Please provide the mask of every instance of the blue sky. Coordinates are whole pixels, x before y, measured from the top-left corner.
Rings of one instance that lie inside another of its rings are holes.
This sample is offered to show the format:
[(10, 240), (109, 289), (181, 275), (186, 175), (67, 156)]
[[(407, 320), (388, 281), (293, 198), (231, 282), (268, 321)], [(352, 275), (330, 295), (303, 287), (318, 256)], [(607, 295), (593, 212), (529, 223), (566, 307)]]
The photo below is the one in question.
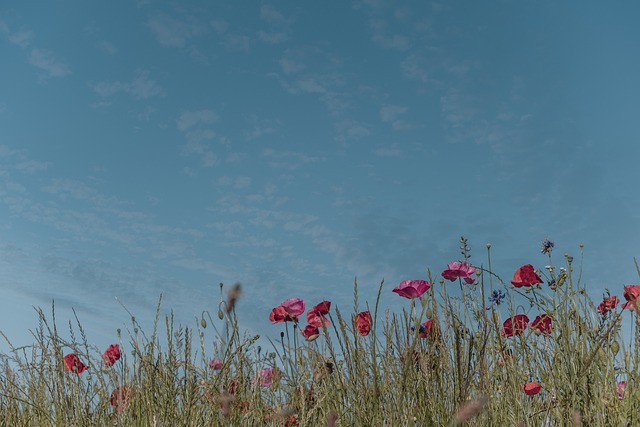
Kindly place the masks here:
[(218, 283), (242, 282), (244, 292), (238, 310), (242, 328), (276, 338), (281, 329), (268, 324), (269, 311), (287, 297), (302, 297), (311, 305), (328, 298), (347, 312), (351, 306), (353, 277), (358, 276), (361, 300), (373, 300), (380, 279), (387, 280), (382, 305), (398, 310), (403, 303), (389, 290), (403, 279), (424, 278), (427, 267), (437, 274), (457, 258), (460, 234), (469, 238), (475, 265), (485, 262), (485, 243), (491, 242), (495, 269), (506, 280), (524, 262), (542, 268), (548, 261), (538, 250), (545, 237), (556, 241), (556, 260), (566, 251), (577, 257), (580, 243), (585, 245), (585, 279), (592, 296), (597, 299), (606, 286), (621, 297), (622, 285), (638, 282), (632, 257), (640, 255), (636, 163), (640, 155), (640, 64), (637, 2), (442, 2), (365, 0), (361, 1), (282, 2), (2, 2), (0, 14), (0, 328), (18, 344), (28, 343), (37, 318), (31, 306), (49, 307), (55, 298), (59, 322), (64, 325), (75, 308), (92, 341), (101, 346), (114, 341), (115, 332), (129, 317), (117, 302), (121, 301), (143, 322), (150, 322), (160, 292), (165, 295), (164, 313), (173, 308), (179, 321), (190, 324), (202, 310), (217, 311)]

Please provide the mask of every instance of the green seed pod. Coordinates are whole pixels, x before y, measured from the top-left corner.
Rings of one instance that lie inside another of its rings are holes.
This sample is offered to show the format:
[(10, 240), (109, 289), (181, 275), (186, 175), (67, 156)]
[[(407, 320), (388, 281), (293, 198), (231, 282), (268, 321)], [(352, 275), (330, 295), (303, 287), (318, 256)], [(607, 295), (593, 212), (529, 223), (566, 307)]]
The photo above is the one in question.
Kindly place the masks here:
[(223, 312), (221, 308), (219, 308), (218, 312), (218, 316), (221, 321), (224, 317), (224, 316)]
[(206, 319), (205, 318), (201, 318), (201, 325), (203, 329), (206, 329), (207, 325)]
[(428, 307), (425, 311), (425, 317), (426, 315), (427, 319), (431, 319), (433, 317), (433, 313), (431, 309), (429, 308)]

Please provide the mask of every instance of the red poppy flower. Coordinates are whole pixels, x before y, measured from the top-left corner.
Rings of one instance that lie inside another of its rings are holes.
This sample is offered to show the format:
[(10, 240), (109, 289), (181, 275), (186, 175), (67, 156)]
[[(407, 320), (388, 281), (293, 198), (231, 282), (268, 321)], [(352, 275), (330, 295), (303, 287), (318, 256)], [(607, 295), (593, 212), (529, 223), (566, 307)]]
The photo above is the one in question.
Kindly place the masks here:
[(453, 281), (459, 278), (464, 279), (467, 284), (472, 284), (475, 282), (475, 278), (471, 275), (475, 274), (476, 268), (470, 265), (465, 261), (460, 262), (454, 262), (448, 263), (447, 269), (442, 272), (442, 277), (448, 280)]
[(542, 333), (551, 334), (551, 326), (552, 320), (550, 316), (546, 314), (538, 315), (531, 324), (531, 327)]
[(121, 353), (118, 344), (113, 344), (108, 347), (108, 349), (104, 352), (103, 357), (103, 359), (106, 365), (110, 367), (114, 365), (116, 361), (120, 359), (121, 357)]
[(273, 323), (277, 323), (289, 321), (298, 322), (298, 318), (305, 310), (305, 304), (304, 300), (297, 298), (291, 298), (286, 300), (277, 307), (273, 309), (270, 315), (270, 319)]
[(610, 311), (614, 310), (619, 302), (619, 298), (616, 296), (611, 296), (607, 298), (604, 298), (602, 302), (598, 305), (597, 309), (600, 314), (604, 316), (604, 315)]
[(433, 320), (428, 320), (422, 324), (419, 330), (419, 334), (420, 338), (434, 338), (436, 335), (436, 328)]
[(80, 361), (77, 355), (72, 353), (67, 355), (63, 357), (64, 363), (64, 369), (75, 373), (80, 374), (85, 371), (88, 367)]
[(531, 264), (526, 264), (518, 269), (515, 273), (512, 281), (511, 282), (516, 288), (533, 286), (534, 284), (543, 283), (540, 277), (536, 274), (534, 269)]
[(410, 299), (417, 298), (424, 294), (430, 288), (430, 284), (424, 280), (406, 280), (402, 282), (392, 291), (403, 297)]
[(318, 327), (315, 327), (311, 325), (307, 325), (301, 332), (301, 333), (305, 338), (308, 342), (314, 341), (314, 340), (318, 338), (320, 333)]
[(331, 303), (330, 301), (322, 301), (322, 302), (313, 307), (311, 311), (323, 316), (328, 314), (330, 309)]
[(524, 393), (529, 396), (537, 395), (541, 390), (542, 389), (541, 385), (537, 382), (529, 382), (525, 384), (524, 383), (523, 389)]
[(365, 311), (357, 314), (354, 320), (354, 325), (360, 335), (367, 336), (370, 332), (372, 325), (372, 319), (371, 315), (369, 311)]
[(640, 285), (629, 285), (624, 287), (624, 298), (628, 301), (621, 306), (624, 309), (629, 309), (637, 312), (637, 308), (636, 303), (640, 295)]
[(500, 335), (507, 337), (511, 337), (517, 335), (521, 335), (526, 329), (527, 325), (529, 322), (529, 318), (523, 314), (519, 314), (507, 319), (503, 324), (503, 328)]
[(115, 407), (117, 413), (119, 413), (126, 409), (133, 398), (134, 394), (134, 391), (132, 387), (125, 385), (114, 389), (110, 397), (110, 405)]
[(269, 318), (271, 322), (276, 323), (286, 322), (290, 321), (298, 323), (298, 317), (290, 315), (283, 306), (278, 306), (273, 309), (270, 314)]
[(285, 427), (295, 427), (299, 426), (298, 420), (297, 419), (295, 415), (289, 415), (285, 420)]

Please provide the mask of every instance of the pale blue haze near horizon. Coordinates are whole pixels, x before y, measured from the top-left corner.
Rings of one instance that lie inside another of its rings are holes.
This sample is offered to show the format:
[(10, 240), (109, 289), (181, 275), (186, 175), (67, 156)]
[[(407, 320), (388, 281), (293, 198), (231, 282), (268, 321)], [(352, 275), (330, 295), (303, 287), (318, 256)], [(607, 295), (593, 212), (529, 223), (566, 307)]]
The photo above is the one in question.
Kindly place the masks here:
[(84, 1), (3, 1), (0, 7), (0, 327), (18, 346), (31, 343), (29, 330), (38, 324), (32, 305), (49, 311), (53, 299), (62, 330), (76, 310), (92, 343), (104, 348), (129, 319), (119, 300), (144, 324), (150, 325), (159, 294), (164, 294), (163, 315), (173, 308), (177, 321), (190, 326), (204, 309), (216, 315), (220, 282), (244, 284), (238, 311), (241, 328), (276, 339), (283, 328), (268, 324), (269, 311), (289, 296), (304, 298), (309, 306), (328, 298), (348, 314), (352, 306), (354, 276), (360, 284), (360, 304), (373, 303), (380, 279), (386, 279), (381, 306), (398, 311), (407, 303), (390, 291), (402, 280), (424, 278), (428, 267), (435, 277), (452, 261), (460, 259), (458, 238), (468, 237), (474, 265), (486, 264), (486, 243), (491, 242), (493, 268), (507, 282), (522, 263), (544, 268), (549, 259), (539, 252), (543, 238), (555, 241), (554, 259), (561, 263), (565, 251), (578, 258), (580, 243), (584, 243), (584, 279), (594, 300), (607, 288), (622, 298), (623, 285), (639, 282), (632, 258), (639, 256), (638, 160), (640, 156), (640, 2), (471, 1), (447, 2), (365, 0), (312, 2)]

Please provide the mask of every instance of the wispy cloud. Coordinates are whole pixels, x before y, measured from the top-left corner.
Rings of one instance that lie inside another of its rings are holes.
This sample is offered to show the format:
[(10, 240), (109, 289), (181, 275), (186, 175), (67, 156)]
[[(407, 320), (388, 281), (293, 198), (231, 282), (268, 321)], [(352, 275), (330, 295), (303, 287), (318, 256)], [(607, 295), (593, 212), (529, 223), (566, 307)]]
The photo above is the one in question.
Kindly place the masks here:
[(101, 82), (94, 85), (92, 87), (95, 93), (103, 97), (109, 97), (119, 93), (124, 93), (129, 95), (136, 99), (147, 99), (153, 97), (160, 97), (166, 95), (163, 89), (156, 81), (149, 78), (149, 72), (144, 70), (138, 70), (133, 80), (129, 82)]
[(9, 38), (10, 42), (19, 46), (23, 48), (27, 48), (31, 43), (34, 37), (34, 33), (31, 31), (21, 31), (11, 35)]
[(209, 125), (214, 123), (219, 119), (218, 114), (211, 110), (205, 109), (206, 110), (194, 111), (186, 111), (181, 114), (177, 121), (177, 126), (180, 131), (185, 131), (197, 125)]
[(231, 31), (228, 22), (223, 19), (216, 18), (209, 23), (211, 27), (220, 38), (222, 47), (230, 51), (238, 51), (248, 53), (251, 48), (251, 39), (248, 35), (238, 32)]
[(263, 150), (262, 155), (268, 159), (271, 167), (282, 169), (295, 170), (300, 168), (310, 163), (315, 163), (323, 161), (323, 157), (309, 155), (308, 153), (289, 151), (278, 151), (268, 148)]
[(204, 27), (192, 19), (188, 21), (179, 19), (165, 14), (159, 14), (148, 21), (147, 25), (156, 36), (159, 43), (164, 46), (184, 48), (189, 40), (193, 37), (204, 33)]
[(200, 158), (202, 166), (209, 168), (213, 166), (219, 162), (218, 157), (209, 144), (218, 135), (211, 127), (214, 123), (218, 121), (218, 114), (212, 110), (207, 109), (196, 111), (183, 111), (176, 121), (176, 126), (184, 135), (187, 141), (182, 147), (182, 151), (183, 155), (188, 156), (195, 155)]
[(97, 47), (105, 52), (106, 52), (111, 55), (114, 55), (118, 53), (118, 49), (111, 42), (104, 40), (99, 43), (98, 43)]
[(35, 48), (31, 50), (29, 57), (29, 63), (38, 68), (46, 72), (49, 77), (63, 77), (71, 73), (69, 66), (64, 62), (59, 60), (52, 51)]
[(278, 44), (286, 41), (289, 39), (290, 25), (290, 20), (286, 18), (280, 11), (276, 10), (274, 6), (269, 4), (265, 4), (261, 6), (260, 13), (260, 19), (269, 25), (269, 30), (260, 30), (257, 34), (260, 41), (269, 44)]

